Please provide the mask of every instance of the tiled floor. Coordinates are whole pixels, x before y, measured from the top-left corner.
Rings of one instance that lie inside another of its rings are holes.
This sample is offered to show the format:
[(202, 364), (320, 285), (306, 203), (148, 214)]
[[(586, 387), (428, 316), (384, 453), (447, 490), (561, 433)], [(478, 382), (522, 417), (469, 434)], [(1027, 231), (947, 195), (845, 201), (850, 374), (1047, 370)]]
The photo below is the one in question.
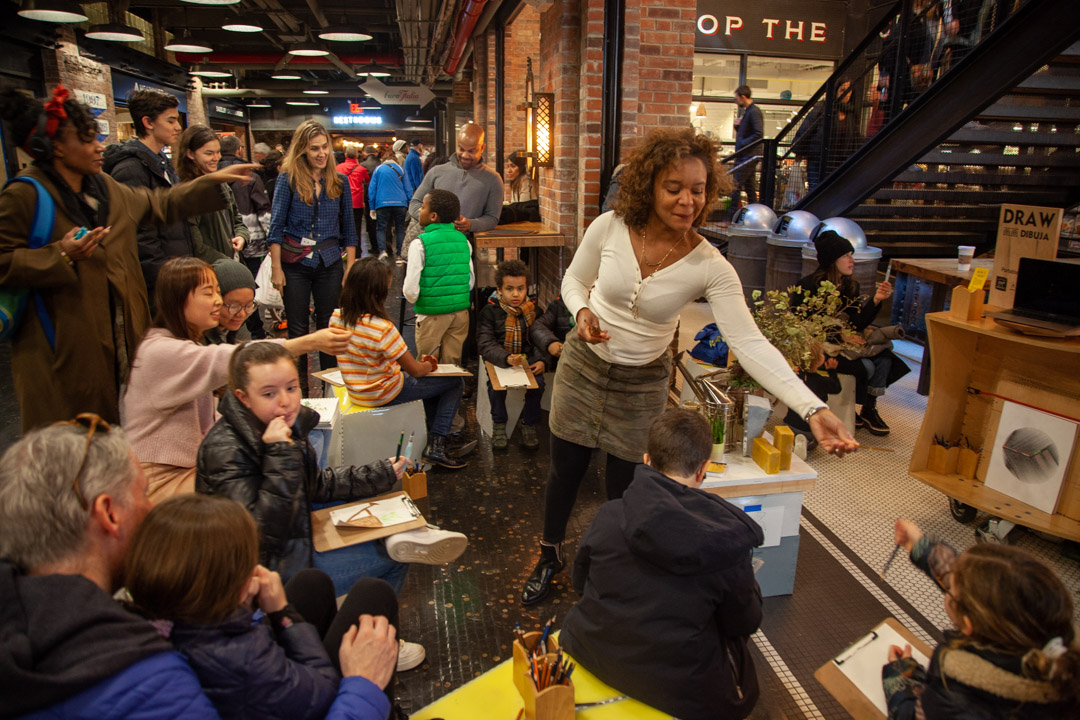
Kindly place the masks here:
[[(948, 624), (937, 589), (900, 557), (883, 582), (878, 575), (892, 547), (892, 522), (903, 514), (962, 548), (974, 543), (973, 526), (961, 526), (950, 517), (944, 496), (907, 476), (908, 459), (927, 400), (916, 394), (917, 368), (889, 391), (879, 408), (894, 430), (888, 438), (859, 437), (894, 452), (863, 451), (842, 460), (816, 452), (809, 461), (820, 473), (816, 489), (805, 494), (798, 571), (793, 596), (766, 599), (763, 626), (754, 641), (762, 694), (755, 718), (844, 718), (848, 716), (812, 677), (815, 669), (886, 616), (893, 615), (931, 643)], [(530, 610), (519, 605), (520, 586), (535, 561), (536, 541), (541, 527), (548, 438), (546, 428), (540, 432), (541, 449), (530, 453), (516, 446), (497, 454), (483, 443), (462, 472), (435, 471), (429, 475), (429, 498), (419, 503), (432, 522), (469, 534), (470, 547), (457, 563), (446, 567), (413, 566), (401, 597), (402, 636), (425, 645), (429, 657), (421, 667), (399, 677), (399, 699), (405, 711), (416, 710), (509, 658), (511, 627), (536, 628), (554, 614), (558, 623), (576, 599), (564, 572), (551, 600)], [(596, 456), (583, 483), (567, 537), (579, 538), (603, 500), (601, 458)], [(1080, 591), (1080, 567), (1061, 555), (1061, 546), (1017, 530), (1015, 542), (1053, 566), (1075, 595)], [(8, 347), (0, 347), (0, 447), (18, 437), (17, 412), (10, 383)], [(688, 348), (696, 331), (711, 319), (707, 304), (690, 304), (683, 318), (679, 344)], [(475, 433), (474, 394), (466, 400), (469, 432)], [(396, 320), (399, 306), (392, 293), (389, 309)], [(573, 558), (577, 540), (567, 543), (567, 556)], [(411, 325), (402, 333), (412, 345)], [(473, 717), (484, 719), (482, 707)], [(918, 347), (907, 354), (919, 357)]]

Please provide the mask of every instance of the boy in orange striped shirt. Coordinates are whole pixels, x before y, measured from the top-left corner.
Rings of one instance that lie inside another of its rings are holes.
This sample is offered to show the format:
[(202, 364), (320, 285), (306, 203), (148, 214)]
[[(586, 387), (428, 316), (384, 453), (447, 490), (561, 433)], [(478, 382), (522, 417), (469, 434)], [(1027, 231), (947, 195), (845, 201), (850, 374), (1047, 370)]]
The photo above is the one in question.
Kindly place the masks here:
[(351, 331), (347, 354), (336, 356), (351, 401), (361, 406), (379, 406), (399, 404), (419, 399), (424, 401), (429, 440), (423, 456), (425, 462), (451, 469), (466, 467), (467, 463), (449, 453), (446, 444), (452, 421), (462, 397), (463, 383), (461, 377), (425, 377), (437, 368), (437, 360), (431, 356), (424, 356), (418, 360), (409, 352), (398, 330), (386, 315), (385, 304), (392, 278), (392, 268), (374, 258), (364, 258), (353, 265), (348, 274), (341, 295), (341, 306), (332, 316), (329, 326)]

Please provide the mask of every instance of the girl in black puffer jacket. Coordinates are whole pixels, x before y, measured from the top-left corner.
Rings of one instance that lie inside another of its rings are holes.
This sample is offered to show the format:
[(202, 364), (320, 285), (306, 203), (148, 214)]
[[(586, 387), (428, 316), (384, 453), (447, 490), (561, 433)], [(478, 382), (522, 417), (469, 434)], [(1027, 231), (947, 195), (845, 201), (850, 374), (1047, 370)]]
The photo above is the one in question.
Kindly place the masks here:
[(957, 629), (946, 632), (946, 643), (935, 649), (928, 669), (922, 668), (911, 656), (910, 648), (892, 647), (882, 673), (890, 720), (921, 718), (928, 720), (1048, 720), (1080, 717), (1080, 650), (1073, 621), (1073, 602), (1065, 586), (1048, 567), (1023, 551), (1003, 545), (976, 545), (958, 556), (950, 546), (930, 540), (909, 520), (901, 519), (896, 522), (896, 544), (909, 549), (911, 560), (945, 590), (945, 610)]

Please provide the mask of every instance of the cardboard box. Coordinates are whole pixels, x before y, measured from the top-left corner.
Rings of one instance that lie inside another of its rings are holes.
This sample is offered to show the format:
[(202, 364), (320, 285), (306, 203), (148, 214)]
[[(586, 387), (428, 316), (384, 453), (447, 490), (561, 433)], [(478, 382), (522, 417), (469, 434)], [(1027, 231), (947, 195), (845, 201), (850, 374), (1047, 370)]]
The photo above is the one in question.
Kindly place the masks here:
[(1025, 257), (1052, 260), (1056, 259), (1063, 213), (1062, 208), (1056, 208), (1003, 204), (1000, 212), (994, 265), (990, 280), (989, 304), (1006, 309), (1013, 308), (1017, 272), (1020, 258)]

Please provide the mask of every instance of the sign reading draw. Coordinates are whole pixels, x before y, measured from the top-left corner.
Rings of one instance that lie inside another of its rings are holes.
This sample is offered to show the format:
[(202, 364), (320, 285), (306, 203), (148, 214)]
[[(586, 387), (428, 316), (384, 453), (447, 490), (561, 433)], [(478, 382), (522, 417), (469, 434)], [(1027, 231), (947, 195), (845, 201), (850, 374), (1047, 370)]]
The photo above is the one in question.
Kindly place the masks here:
[(360, 86), (369, 96), (381, 105), (416, 105), (422, 108), (432, 101), (436, 96), (425, 86), (388, 86), (375, 78), (370, 78)]
[(763, 0), (759, 1), (699, 0), (695, 46), (697, 50), (747, 52), (781, 56), (836, 59), (842, 56), (846, 12), (845, 3), (828, 0)]

